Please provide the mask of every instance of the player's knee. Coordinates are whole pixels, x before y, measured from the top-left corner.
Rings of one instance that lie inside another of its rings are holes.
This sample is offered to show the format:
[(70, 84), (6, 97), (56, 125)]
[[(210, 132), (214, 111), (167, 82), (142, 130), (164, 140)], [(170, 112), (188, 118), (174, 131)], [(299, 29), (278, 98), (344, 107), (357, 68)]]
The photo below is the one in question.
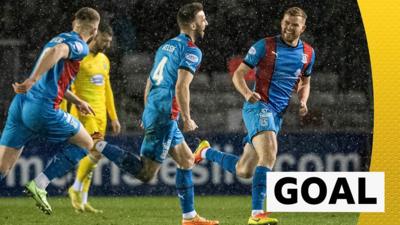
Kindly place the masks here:
[(275, 163), (276, 159), (276, 154), (269, 154), (268, 157), (268, 161), (271, 163)]
[(189, 169), (193, 167), (194, 165), (194, 157), (195, 156), (191, 155), (187, 157), (181, 160), (180, 160), (179, 164), (180, 168), (185, 169)]
[(9, 160), (4, 160), (0, 161), (0, 174), (3, 174), (4, 176), (7, 175), (10, 170), (12, 166), (13, 165), (11, 160), (7, 161)]
[(151, 181), (153, 177), (152, 175), (144, 175), (143, 178), (142, 176), (140, 180), (145, 183), (147, 183)]
[(149, 182), (154, 178), (155, 174), (151, 172), (142, 172), (144, 173), (140, 173), (134, 177), (136, 177), (136, 178), (145, 183), (148, 183)]
[(100, 141), (104, 140), (104, 138), (103, 134), (102, 134), (99, 132), (94, 132), (91, 136), (94, 142)]
[(89, 139), (85, 139), (82, 143), (82, 146), (80, 146), (90, 151), (93, 147), (94, 145), (94, 143), (92, 139), (91, 138), (87, 138)]
[(0, 165), (0, 175), (4, 176), (5, 177), (8, 173), (10, 169), (8, 165), (6, 165), (3, 163), (1, 164)]
[(102, 158), (102, 154), (98, 152), (98, 151), (94, 146), (98, 141), (102, 141), (104, 140), (104, 136), (100, 133), (98, 132), (96, 132), (91, 135), (93, 142), (93, 147), (89, 149), (89, 155), (93, 161), (98, 161)]
[(97, 150), (93, 148), (89, 150), (89, 156), (92, 161), (97, 162), (102, 158), (102, 154), (97, 151)]
[(266, 167), (270, 167), (274, 165), (276, 160), (276, 154), (265, 154), (260, 157), (259, 156), (259, 160), (258, 165), (261, 165)]
[(246, 168), (241, 167), (237, 167), (236, 170), (236, 175), (242, 178), (243, 178), (247, 179), (252, 177), (253, 176), (252, 171), (251, 171)]

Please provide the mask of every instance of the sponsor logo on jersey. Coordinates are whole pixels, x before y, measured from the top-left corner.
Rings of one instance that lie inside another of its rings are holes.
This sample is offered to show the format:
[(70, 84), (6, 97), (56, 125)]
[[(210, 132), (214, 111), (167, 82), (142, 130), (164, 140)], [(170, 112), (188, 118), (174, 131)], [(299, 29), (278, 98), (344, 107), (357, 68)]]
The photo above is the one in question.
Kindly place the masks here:
[(100, 86), (104, 85), (104, 78), (102, 74), (97, 74), (93, 76), (92, 76), (90, 80), (92, 84), (97, 85), (95, 86)]
[(193, 54), (186, 54), (185, 57), (186, 59), (194, 63), (197, 63), (199, 61), (199, 57)]
[(302, 54), (302, 63), (305, 64), (308, 62), (308, 55), (306, 54)]
[(83, 50), (83, 45), (79, 42), (74, 42), (73, 45), (74, 50), (76, 50), (77, 54), (81, 54)]
[(250, 48), (248, 53), (251, 55), (255, 55), (256, 53), (256, 49), (253, 47)]
[(162, 48), (162, 50), (167, 51), (171, 53), (173, 53), (176, 48), (175, 46), (167, 44), (165, 44)]
[(65, 39), (61, 37), (57, 37), (53, 38), (50, 42), (60, 44), (58, 43), (62, 43)]

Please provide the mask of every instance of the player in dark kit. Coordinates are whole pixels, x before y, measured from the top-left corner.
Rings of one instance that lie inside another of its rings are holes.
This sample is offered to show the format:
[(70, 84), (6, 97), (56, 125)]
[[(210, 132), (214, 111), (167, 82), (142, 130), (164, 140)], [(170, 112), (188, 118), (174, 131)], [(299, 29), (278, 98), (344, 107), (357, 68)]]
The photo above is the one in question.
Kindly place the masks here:
[[(300, 35), (305, 31), (306, 14), (301, 8), (293, 7), (285, 11), (281, 24), (281, 35), (261, 39), (252, 46), (241, 64), (234, 74), (233, 82), (237, 90), (244, 96), (245, 100), (242, 113), (244, 122), (248, 132), (243, 154), (240, 158), (234, 155), (225, 153), (212, 148), (207, 141), (202, 141), (195, 152), (195, 162), (199, 163), (203, 158), (217, 163), (224, 169), (241, 177), (248, 178), (253, 177), (252, 190), (252, 212), (247, 224), (277, 224), (278, 220), (274, 218), (270, 218), (263, 209), (263, 205), (266, 193), (266, 176), (273, 168), (277, 152), (277, 135), (282, 125), (282, 115), (289, 103), (293, 91), (297, 91), (300, 102), (299, 114), (303, 116), (307, 114), (307, 102), (310, 91), (310, 77), (315, 58), (315, 54), (313, 48), (301, 40)], [(253, 91), (249, 89), (243, 77), (256, 66), (256, 82)]]

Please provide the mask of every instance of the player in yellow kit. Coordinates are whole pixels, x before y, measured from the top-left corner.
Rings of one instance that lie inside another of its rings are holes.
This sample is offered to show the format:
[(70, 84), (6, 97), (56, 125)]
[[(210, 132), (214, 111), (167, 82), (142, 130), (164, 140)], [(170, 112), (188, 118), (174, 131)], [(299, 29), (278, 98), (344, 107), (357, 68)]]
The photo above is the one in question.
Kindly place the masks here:
[[(113, 32), (111, 26), (104, 24), (100, 24), (97, 36), (89, 43), (90, 53), (81, 62), (79, 71), (72, 90), (77, 96), (90, 104), (94, 110), (95, 115), (85, 115), (79, 112), (73, 105), (70, 110), (71, 114), (80, 120), (88, 132), (95, 139), (104, 138), (106, 132), (107, 120), (107, 114), (111, 121), (112, 129), (114, 134), (118, 134), (121, 128), (115, 108), (113, 94), (109, 79), (110, 63), (108, 57), (103, 53), (111, 44)], [(93, 208), (88, 202), (88, 193), (91, 182), (92, 172), (98, 161), (102, 158), (101, 154), (95, 151), (91, 151), (91, 154), (89, 154), (80, 161), (75, 180), (73, 185), (69, 188), (68, 193), (73, 207), (79, 212), (85, 212), (100, 213), (103, 211)]]

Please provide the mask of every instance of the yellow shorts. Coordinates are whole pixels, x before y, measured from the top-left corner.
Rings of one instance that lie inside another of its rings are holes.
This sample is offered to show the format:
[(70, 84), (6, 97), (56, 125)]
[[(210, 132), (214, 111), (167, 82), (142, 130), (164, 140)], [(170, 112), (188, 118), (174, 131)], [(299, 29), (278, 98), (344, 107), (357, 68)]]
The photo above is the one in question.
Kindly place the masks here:
[(98, 132), (104, 136), (105, 136), (107, 124), (107, 115), (103, 113), (99, 113), (95, 116), (91, 114), (87, 115), (85, 115), (79, 112), (77, 108), (73, 105), (72, 105), (70, 110), (70, 114), (72, 115), (80, 121), (91, 136), (93, 133)]
[(83, 125), (91, 136), (93, 133), (97, 132), (101, 133), (104, 136), (106, 132), (106, 128), (107, 122), (106, 118), (102, 119), (99, 118), (99, 117), (91, 115), (85, 115), (79, 114), (78, 119)]

